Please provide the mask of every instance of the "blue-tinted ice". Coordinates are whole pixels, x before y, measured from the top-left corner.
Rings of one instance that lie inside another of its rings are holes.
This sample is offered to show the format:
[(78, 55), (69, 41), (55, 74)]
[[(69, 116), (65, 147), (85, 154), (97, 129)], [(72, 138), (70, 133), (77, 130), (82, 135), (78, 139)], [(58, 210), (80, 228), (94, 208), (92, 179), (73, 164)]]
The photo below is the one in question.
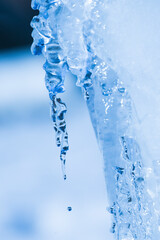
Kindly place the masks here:
[[(115, 239), (120, 240), (150, 240), (158, 239), (159, 233), (159, 203), (158, 199), (159, 193), (158, 189), (153, 195), (153, 189), (151, 185), (159, 183), (159, 177), (157, 171), (159, 168), (158, 147), (152, 147), (148, 140), (149, 132), (147, 128), (149, 120), (147, 111), (152, 111), (148, 103), (148, 108), (145, 108), (145, 100), (148, 95), (147, 92), (151, 85), (145, 86), (140, 83), (140, 78), (146, 76), (152, 72), (143, 61), (145, 62), (144, 50), (140, 55), (142, 63), (136, 64), (136, 54), (132, 50), (132, 46), (128, 49), (134, 38), (132, 34), (128, 35), (130, 31), (130, 27), (134, 29), (133, 34), (134, 36), (136, 29), (141, 27), (139, 16), (142, 16), (143, 9), (150, 18), (148, 10), (153, 5), (153, 9), (156, 10), (156, 3), (146, 2), (144, 0), (138, 1), (115, 0), (111, 1), (97, 0), (32, 0), (32, 7), (39, 10), (39, 15), (33, 18), (31, 25), (34, 29), (32, 34), (34, 41), (32, 47), (33, 54), (43, 54), (46, 60), (44, 67), (46, 74), (45, 81), (51, 102), (51, 114), (56, 134), (56, 140), (57, 146), (61, 148), (60, 157), (62, 164), (64, 179), (66, 179), (65, 167), (66, 157), (66, 152), (69, 150), (65, 116), (67, 109), (59, 96), (59, 94), (64, 92), (64, 84), (66, 71), (70, 71), (77, 76), (77, 86), (81, 87), (88, 106), (91, 119), (100, 148), (103, 155), (105, 170), (106, 185), (110, 202), (110, 206), (107, 210), (113, 215), (113, 224), (111, 230), (115, 235)], [(141, 49), (142, 47), (140, 42), (144, 43), (142, 33), (142, 39), (138, 35), (137, 47)], [(155, 134), (152, 140), (158, 139), (159, 134)], [(153, 154), (147, 156), (149, 149)], [(149, 175), (151, 169), (156, 172)], [(147, 31), (143, 26), (145, 36)], [(144, 138), (146, 135), (146, 149)], [(139, 99), (139, 92), (142, 97)], [(146, 122), (142, 121), (145, 117)], [(155, 123), (157, 125), (157, 117)]]

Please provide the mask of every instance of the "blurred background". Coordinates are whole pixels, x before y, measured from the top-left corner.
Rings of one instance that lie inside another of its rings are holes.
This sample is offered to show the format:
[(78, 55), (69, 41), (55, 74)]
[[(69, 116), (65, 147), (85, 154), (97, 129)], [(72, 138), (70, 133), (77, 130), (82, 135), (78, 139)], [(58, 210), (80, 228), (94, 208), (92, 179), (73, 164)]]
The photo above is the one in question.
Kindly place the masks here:
[(18, 47), (28, 46), (30, 45), (32, 41), (31, 36), (31, 29), (29, 23), (35, 13), (30, 7), (31, 3), (29, 0), (1, 0), (0, 3), (0, 49), (5, 49), (3, 50), (12, 49)]
[[(70, 150), (67, 156), (67, 181), (63, 182), (59, 157), (59, 149), (56, 148), (52, 123), (50, 119), (50, 111), (48, 95), (44, 83), (44, 72), (41, 68), (45, 60), (41, 57), (31, 56), (30, 47), (32, 41), (30, 23), (32, 16), (37, 14), (30, 9), (30, 1), (24, 0), (1, 0), (0, 3), (0, 239), (5, 240), (71, 240), (89, 239), (96, 240), (113, 239), (109, 232), (110, 224), (109, 215), (106, 210), (107, 205), (107, 201), (103, 171), (103, 163), (89, 117), (87, 109), (80, 90), (75, 85), (76, 78), (69, 74), (66, 77), (66, 91), (63, 97), (68, 106), (67, 121), (69, 136)], [(67, 211), (68, 206), (72, 206), (72, 212)]]

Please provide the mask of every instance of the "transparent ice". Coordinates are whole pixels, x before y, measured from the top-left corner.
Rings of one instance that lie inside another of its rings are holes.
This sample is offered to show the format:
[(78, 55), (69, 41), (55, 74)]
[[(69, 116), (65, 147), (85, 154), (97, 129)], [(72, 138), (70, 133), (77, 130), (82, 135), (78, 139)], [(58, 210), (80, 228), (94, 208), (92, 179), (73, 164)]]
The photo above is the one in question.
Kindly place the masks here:
[(69, 148), (65, 117), (67, 109), (59, 96), (64, 90), (65, 73), (70, 70), (77, 77), (77, 86), (81, 87), (88, 106), (91, 119), (104, 161), (106, 185), (110, 204), (108, 211), (113, 215), (113, 224), (111, 230), (114, 234), (116, 240), (151, 240), (159, 239), (160, 219), (159, 201), (160, 197), (159, 185), (160, 181), (160, 160), (159, 156), (160, 142), (160, 129), (159, 125), (160, 111), (160, 83), (159, 79), (160, 73), (160, 14), (160, 2), (155, 0), (70, 0), (32, 0), (32, 9), (39, 9), (39, 15), (34, 17), (31, 24), (34, 29), (32, 34), (34, 41), (32, 47), (33, 54), (43, 54), (46, 60), (44, 67), (46, 74), (45, 81), (51, 102), (51, 114), (56, 134), (57, 145), (60, 149), (60, 157), (62, 164), (64, 179), (66, 179), (65, 167), (66, 159), (66, 153)]

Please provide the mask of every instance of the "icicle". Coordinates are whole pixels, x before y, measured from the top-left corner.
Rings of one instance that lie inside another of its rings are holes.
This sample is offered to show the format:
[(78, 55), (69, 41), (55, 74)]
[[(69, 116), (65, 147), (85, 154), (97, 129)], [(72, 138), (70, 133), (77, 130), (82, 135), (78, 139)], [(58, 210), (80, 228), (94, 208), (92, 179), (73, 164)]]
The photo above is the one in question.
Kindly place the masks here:
[(100, 116), (96, 121), (96, 130), (102, 150), (105, 164), (106, 181), (110, 200), (113, 204), (109, 211), (113, 216), (113, 222), (111, 231), (114, 233), (117, 240), (147, 239), (148, 240), (153, 236), (152, 224), (154, 223), (153, 214), (154, 211), (153, 204), (147, 192), (145, 184), (145, 179), (143, 171), (142, 160), (139, 145), (133, 137), (127, 135), (131, 134), (132, 118), (132, 107), (131, 100), (122, 82), (120, 82), (116, 73), (100, 59), (96, 57), (96, 64), (92, 71), (92, 78), (94, 94), (94, 112), (90, 108), (92, 121), (95, 122), (95, 117)]
[[(61, 5), (61, 1), (46, 0), (42, 1), (38, 0), (32, 0), (32, 9), (39, 9), (39, 15), (34, 17), (31, 23), (31, 25), (33, 28), (32, 36), (34, 40), (32, 47), (32, 53), (36, 55), (43, 53), (44, 57), (45, 57), (46, 61), (43, 67), (46, 72), (45, 79), (46, 88), (47, 88), (51, 102), (51, 113), (54, 129), (56, 133), (56, 141), (57, 147), (60, 147), (60, 158), (62, 165), (62, 169), (64, 180), (66, 180), (65, 164), (66, 162), (66, 153), (69, 149), (68, 140), (68, 134), (66, 128), (65, 113), (66, 115), (67, 110), (66, 106), (58, 96), (57, 98), (57, 94), (64, 92), (64, 78), (66, 66), (63, 57), (63, 53), (58, 41), (56, 26), (56, 18), (60, 9)], [(49, 13), (50, 9), (55, 16), (54, 31), (52, 29), (50, 25), (50, 18)]]

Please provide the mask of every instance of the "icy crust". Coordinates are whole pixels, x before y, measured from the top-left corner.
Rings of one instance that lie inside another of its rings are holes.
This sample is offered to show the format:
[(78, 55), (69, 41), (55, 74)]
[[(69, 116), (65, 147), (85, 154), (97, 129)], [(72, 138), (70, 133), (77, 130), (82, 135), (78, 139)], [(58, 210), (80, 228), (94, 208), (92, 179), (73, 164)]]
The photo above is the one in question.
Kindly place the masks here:
[[(158, 63), (159, 55), (152, 46), (152, 40), (157, 48), (159, 42), (151, 37), (147, 30), (153, 28), (152, 23), (156, 22), (155, 28), (159, 33), (154, 14), (158, 17), (156, 6), (160, 6), (156, 0), (151, 2), (151, 0), (145, 1), (117, 0), (109, 1), (96, 0), (76, 1), (72, 0), (42, 1), (32, 1), (33, 8), (38, 8), (40, 12), (39, 16), (34, 18), (32, 22), (34, 43), (32, 49), (33, 54), (43, 53), (46, 59), (44, 67), (46, 71), (46, 84), (52, 103), (52, 117), (57, 138), (57, 145), (61, 147), (61, 161), (64, 169), (66, 152), (68, 148), (68, 137), (65, 120), (66, 106), (56, 95), (64, 91), (64, 84), (65, 72), (67, 68), (77, 76), (77, 85), (82, 88), (89, 110), (94, 129), (104, 158), (106, 183), (111, 206), (109, 210), (113, 217), (113, 223), (112, 230), (117, 240), (153, 240), (159, 237), (158, 227), (160, 222), (159, 215), (159, 201), (160, 191), (158, 187), (160, 179), (157, 169), (160, 169), (159, 156), (159, 131), (155, 130), (160, 128), (158, 122), (160, 116), (158, 107), (159, 95), (159, 81), (156, 73), (159, 73)], [(156, 103), (156, 108), (153, 108), (152, 102)], [(150, 121), (154, 124), (154, 131)], [(148, 26), (143, 22), (144, 18)]]

